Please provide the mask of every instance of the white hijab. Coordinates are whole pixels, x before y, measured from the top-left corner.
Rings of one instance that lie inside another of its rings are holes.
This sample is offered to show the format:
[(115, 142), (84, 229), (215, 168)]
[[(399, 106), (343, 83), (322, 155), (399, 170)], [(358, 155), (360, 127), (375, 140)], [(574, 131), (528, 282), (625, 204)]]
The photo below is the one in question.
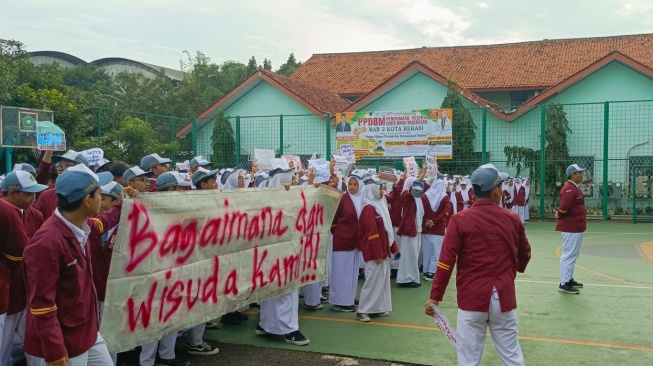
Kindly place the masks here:
[[(423, 204), (421, 198), (417, 198), (413, 197), (415, 201), (416, 205), (416, 223), (417, 233), (422, 233), (422, 222), (424, 214), (424, 209)], [(409, 177), (405, 180), (403, 188), (402, 193), (410, 190), (413, 184), (418, 178), (413, 177)], [(403, 214), (403, 208), (402, 210), (402, 216)]]
[(522, 184), (525, 189), (525, 195), (527, 199), (528, 199), (530, 192), (530, 184), (529, 182), (529, 185), (524, 184), (531, 181), (530, 180), (526, 178), (527, 179), (523, 179)]
[(468, 201), (469, 199), (469, 186), (466, 186), (465, 189), (462, 189), (462, 183), (460, 186), (460, 190), (463, 201)]
[(363, 207), (366, 205), (371, 205), (383, 220), (384, 225), (388, 238), (388, 242), (391, 247), (394, 242), (394, 233), (386, 199), (385, 197), (380, 197), (379, 185), (373, 183), (366, 185), (363, 189)]
[(234, 189), (239, 188), (238, 182), (238, 178), (242, 170), (243, 169), (234, 169), (234, 170), (230, 172), (224, 185), (224, 189)]
[[(515, 192), (519, 192), (520, 189), (522, 185), (521, 180), (522, 179), (517, 178), (515, 181), (514, 186)], [(521, 182), (519, 183), (515, 182), (518, 180)]]
[(430, 202), (431, 210), (435, 212), (439, 207), (443, 199), (446, 195), (445, 184), (443, 180), (435, 180), (428, 190), (427, 190), (425, 194)]
[(280, 172), (273, 175), (268, 182), (268, 187), (273, 188), (278, 187), (282, 187), (284, 183), (285, 184), (290, 184), (292, 181), (293, 170), (290, 170), (286, 172)]
[(360, 177), (354, 176), (350, 176), (347, 181), (347, 185), (351, 179), (355, 179), (357, 180), (359, 185), (359, 189), (357, 193), (356, 194), (352, 194), (352, 193), (348, 191), (350, 197), (354, 205), (356, 210), (357, 216), (359, 219), (363, 206), (363, 195), (364, 185), (363, 181)]

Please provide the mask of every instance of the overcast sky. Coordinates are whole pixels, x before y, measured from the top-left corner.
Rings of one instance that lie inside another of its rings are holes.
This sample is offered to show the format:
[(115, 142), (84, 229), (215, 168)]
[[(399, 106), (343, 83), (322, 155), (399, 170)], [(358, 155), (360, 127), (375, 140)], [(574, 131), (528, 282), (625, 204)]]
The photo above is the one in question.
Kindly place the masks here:
[(275, 70), (285, 61), (292, 51), (300, 61), (305, 61), (314, 53), (344, 52), (514, 42), (548, 39), (606, 36), (628, 34), (653, 33), (653, 0), (479, 0), (294, 0), (114, 0), (0, 0), (0, 38), (21, 40), (30, 51), (51, 50), (69, 53), (88, 61), (106, 57), (122, 57), (178, 69), (183, 50), (191, 52), (202, 51), (216, 62), (235, 60), (245, 63), (253, 54), (261, 65), (264, 58), (270, 59)]

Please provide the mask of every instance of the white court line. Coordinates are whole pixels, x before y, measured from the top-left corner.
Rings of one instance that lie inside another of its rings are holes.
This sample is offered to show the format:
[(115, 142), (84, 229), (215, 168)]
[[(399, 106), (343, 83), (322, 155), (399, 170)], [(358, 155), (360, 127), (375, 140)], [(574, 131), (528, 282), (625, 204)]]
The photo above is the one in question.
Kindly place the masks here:
[[(589, 284), (585, 283), (584, 286), (599, 287), (623, 288), (645, 289), (651, 290), (651, 288), (650, 287), (642, 286), (638, 286), (618, 285), (596, 284)], [(523, 280), (515, 280), (515, 282), (537, 283), (550, 284), (558, 284), (559, 286), (559, 282), (547, 281), (524, 280)]]

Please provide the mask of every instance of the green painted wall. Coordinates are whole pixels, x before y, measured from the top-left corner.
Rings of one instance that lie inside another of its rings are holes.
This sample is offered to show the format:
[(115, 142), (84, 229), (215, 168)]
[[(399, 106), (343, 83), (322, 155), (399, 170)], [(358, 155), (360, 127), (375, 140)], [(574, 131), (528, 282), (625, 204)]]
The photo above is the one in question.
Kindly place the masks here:
[(373, 111), (379, 110), (401, 110), (416, 109), (439, 108), (447, 92), (447, 88), (443, 85), (422, 73), (418, 73), (393, 89), (379, 97), (370, 103), (361, 107), (357, 110)]
[(494, 103), (501, 107), (505, 110), (509, 110), (511, 105), (511, 96), (509, 91), (505, 92), (477, 92), (476, 94), (480, 97), (486, 100)]

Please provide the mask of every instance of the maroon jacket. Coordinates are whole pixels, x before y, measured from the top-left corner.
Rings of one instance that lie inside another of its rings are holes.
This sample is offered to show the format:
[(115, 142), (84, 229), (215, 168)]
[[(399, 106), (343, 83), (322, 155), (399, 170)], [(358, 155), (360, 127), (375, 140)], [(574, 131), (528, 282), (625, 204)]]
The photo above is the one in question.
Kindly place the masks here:
[(372, 261), (378, 259), (385, 259), (390, 258), (391, 254), (398, 252), (398, 248), (394, 240), (391, 248), (382, 217), (378, 215), (374, 207), (370, 205), (365, 205), (362, 210), (358, 226), (359, 239), (358, 248), (362, 253), (365, 261)]
[(352, 251), (356, 249), (358, 242), (358, 216), (353, 202), (348, 192), (345, 192), (340, 201), (331, 226), (331, 232), (333, 236), (333, 251)]
[(504, 190), (503, 191), (503, 198), (502, 196), (503, 203), (503, 207), (508, 208), (506, 209), (511, 209), (513, 205), (513, 203), (508, 203), (508, 202), (512, 197), (512, 195), (508, 189)]
[[(26, 329), (24, 345), (25, 352), (31, 355), (44, 358), (47, 363), (66, 357), (75, 357), (89, 350), (95, 343), (99, 326), (97, 314), (98, 302), (92, 274), (90, 243), (86, 244), (85, 254), (71, 229), (58, 216), (53, 215), (38, 231), (30, 241), (24, 252), (24, 270), (29, 309), (26, 313)], [(91, 230), (91, 235), (117, 225), (120, 215), (121, 202), (110, 210), (95, 218), (85, 220)]]
[[(10, 271), (10, 298), (11, 300), (9, 304), (8, 315), (15, 314), (25, 309), (27, 301), (23, 272), (23, 264), (22, 255), (24, 248), (15, 248), (21, 252), (21, 258), (17, 258), (9, 263)], [(24, 243), (26, 245), (31, 238), (38, 230), (42, 226), (44, 222), (41, 212), (31, 207), (27, 209), (23, 210), (22, 222), (25, 235), (28, 241)]]
[(416, 217), (417, 209), (415, 200), (413, 196), (407, 191), (403, 192), (399, 198), (398, 202), (401, 207), (402, 211), (401, 221), (398, 227), (397, 235), (404, 236), (413, 237), (417, 237)]
[(391, 192), (385, 197), (387, 201), (390, 206), (390, 210), (389, 212), (393, 227), (398, 227), (401, 222), (401, 216), (402, 210), (401, 205), (399, 202), (400, 195), (403, 188), (404, 180), (399, 180), (397, 184), (393, 187)]
[(521, 186), (518, 191), (515, 187), (514, 192), (515, 196), (513, 201), (513, 205), (518, 206), (525, 206), (526, 204), (525, 187)]
[(8, 312), (9, 307), (11, 275), (11, 270), (16, 264), (22, 260), (24, 246), (28, 243), (28, 239), (24, 231), (19, 209), (4, 200), (0, 200), (0, 314), (4, 314)]
[(149, 185), (147, 189), (148, 192), (157, 192), (159, 191), (158, 187), (156, 183), (156, 179), (151, 179), (150, 177), (149, 181)]
[[(422, 226), (422, 234), (445, 236), (446, 220), (449, 216), (452, 209), (452, 205), (448, 193), (441, 201), (439, 206), (435, 212), (431, 208), (430, 201), (426, 195), (421, 196), (424, 208), (424, 216)], [(426, 222), (430, 220), (435, 225), (429, 229), (426, 225)]]
[(35, 179), (39, 184), (48, 185), (50, 178), (50, 174), (51, 164), (43, 161), (42, 160), (39, 164), (39, 165)]
[(556, 225), (556, 231), (575, 233), (580, 233), (586, 231), (586, 210), (584, 204), (584, 195), (574, 182), (568, 181), (561, 190), (560, 195), (560, 203), (558, 211), (559, 219)]
[[(464, 200), (460, 191), (459, 191), (455, 193), (457, 209), (457, 212), (460, 212), (464, 210)], [(468, 191), (469, 202), (470, 207), (475, 202), (475, 198), (473, 193), (473, 189), (469, 188)]]
[(514, 282), (516, 277), (516, 272), (524, 272), (531, 256), (531, 248), (520, 220), (516, 214), (506, 210), (489, 200), (479, 200), (470, 208), (453, 216), (446, 233), (431, 291), (430, 298), (435, 301), (442, 301), (445, 291), (450, 279), (454, 265), (457, 266), (456, 283), (458, 308), (468, 311), (488, 312), (493, 287), (497, 288), (502, 312), (511, 311), (517, 307)]
[(33, 207), (41, 212), (45, 221), (54, 213), (58, 206), (58, 200), (55, 188), (51, 188), (43, 192), (42, 192), (33, 206)]
[(110, 267), (113, 249), (118, 230), (117, 227), (105, 241), (103, 240), (104, 232), (95, 232), (90, 235), (88, 241), (91, 252), (91, 258), (93, 274), (93, 282), (96, 288), (97, 296), (99, 301), (104, 301), (105, 299), (107, 283)]

